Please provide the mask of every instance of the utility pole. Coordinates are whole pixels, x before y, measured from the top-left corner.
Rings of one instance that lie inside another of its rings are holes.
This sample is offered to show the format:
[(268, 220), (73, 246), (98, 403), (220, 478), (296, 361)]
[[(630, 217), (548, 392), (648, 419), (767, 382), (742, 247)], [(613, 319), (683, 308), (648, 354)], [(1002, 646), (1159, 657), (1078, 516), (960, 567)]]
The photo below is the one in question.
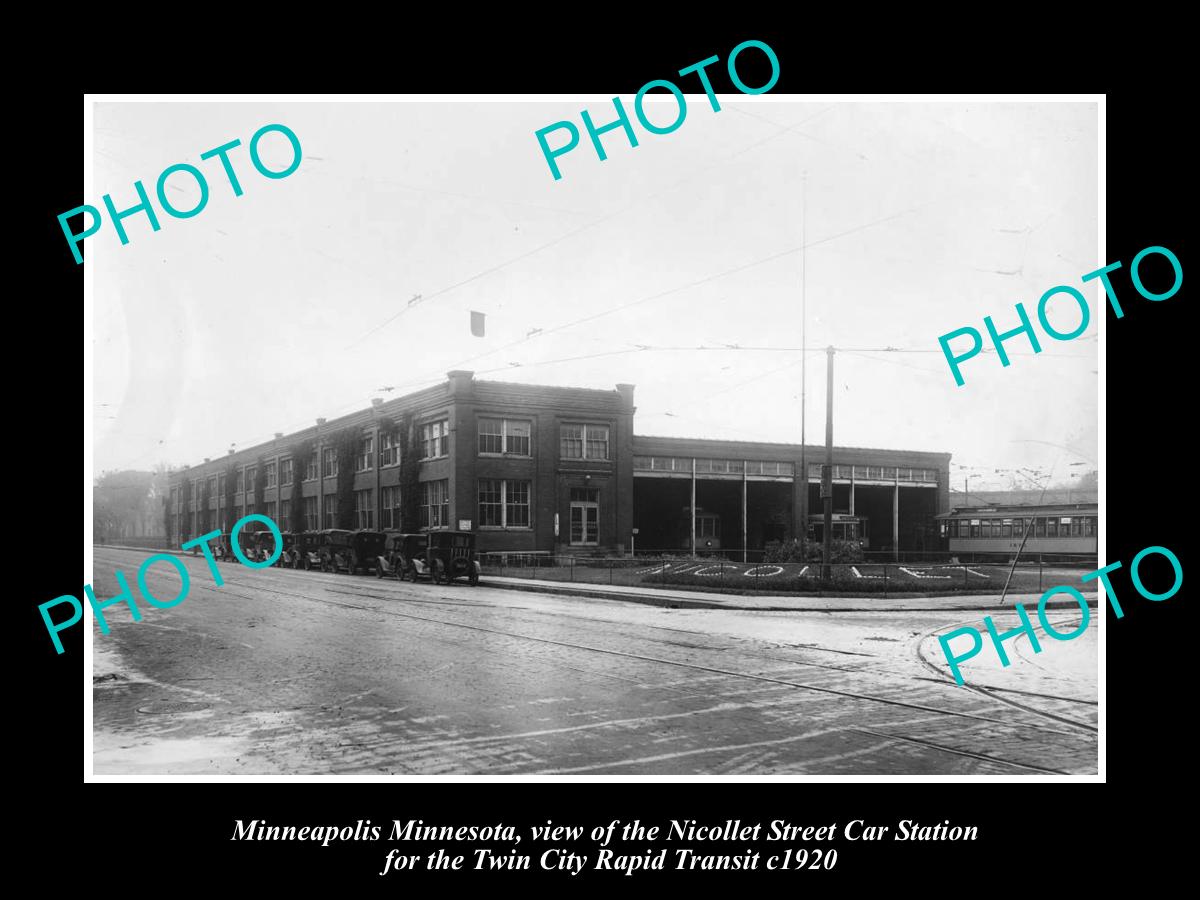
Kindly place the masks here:
[(965, 499), (964, 504), (967, 508), (970, 506), (969, 499), (969, 475), (964, 475), (964, 481)]
[(821, 493), (823, 504), (823, 550), (822, 581), (828, 581), (831, 577), (831, 548), (833, 497), (832, 480), (833, 458), (833, 392), (834, 348), (830, 346), (826, 348), (827, 358), (826, 437), (825, 463), (822, 468)]
[(800, 544), (801, 560), (807, 561), (806, 546), (808, 523), (808, 500), (809, 488), (806, 455), (806, 355), (807, 348), (806, 333), (806, 196), (806, 172), (802, 178), (802, 232), (801, 236), (802, 250), (801, 308), (802, 380), (801, 403), (801, 434), (800, 481), (801, 485), (800, 508)]

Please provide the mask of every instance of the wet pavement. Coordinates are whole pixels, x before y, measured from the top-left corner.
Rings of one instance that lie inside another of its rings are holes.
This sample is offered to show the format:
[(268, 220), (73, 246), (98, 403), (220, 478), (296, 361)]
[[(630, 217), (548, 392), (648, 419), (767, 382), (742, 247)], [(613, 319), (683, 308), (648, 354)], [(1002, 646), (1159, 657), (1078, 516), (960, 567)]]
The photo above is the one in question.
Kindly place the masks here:
[[(143, 621), (134, 624), (123, 604), (108, 608), (111, 635), (93, 634), (94, 774), (573, 774), (596, 775), (738, 774), (1021, 774), (1095, 773), (1097, 765), (1097, 623), (1070, 643), (1041, 639), (1043, 651), (1035, 655), (1025, 635), (1006, 643), (1013, 665), (1002, 668), (990, 647), (963, 667), (966, 687), (953, 684), (935, 636), (992, 614), (1001, 629), (1018, 622), (982, 597), (977, 610), (773, 611), (663, 608), (603, 598), (519, 592), (487, 586), (412, 584), (374, 578), (219, 564), (225, 585), (216, 588), (203, 558), (184, 558), (192, 579), (188, 600), (166, 611), (141, 603)], [(131, 576), (148, 553), (97, 547), (94, 586), (98, 599), (116, 595), (115, 568)], [(161, 563), (147, 575), (151, 591), (168, 599), (178, 593), (179, 575)], [(1054, 610), (1050, 621), (1064, 634), (1079, 622), (1079, 610)]]

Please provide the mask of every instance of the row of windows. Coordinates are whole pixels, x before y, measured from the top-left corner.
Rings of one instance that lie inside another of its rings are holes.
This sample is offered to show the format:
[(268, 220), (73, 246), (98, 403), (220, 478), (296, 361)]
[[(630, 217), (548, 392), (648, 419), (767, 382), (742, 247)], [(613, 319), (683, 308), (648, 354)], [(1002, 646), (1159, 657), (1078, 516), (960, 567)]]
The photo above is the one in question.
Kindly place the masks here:
[[(1021, 518), (995, 518), (954, 520), (942, 523), (943, 535), (958, 538), (1021, 538), (1024, 534), (1029, 517)], [(1095, 537), (1097, 521), (1095, 517), (1086, 516), (1036, 517), (1029, 531), (1029, 537)]]
[[(480, 418), (478, 425), (478, 452), (482, 455), (532, 456), (532, 422), (525, 420)], [(561, 458), (569, 459), (610, 460), (609, 426), (593, 424), (566, 424), (561, 426)], [(422, 460), (440, 459), (449, 456), (449, 430), (447, 418), (421, 425), (420, 446)], [(313, 481), (338, 475), (339, 465), (336, 448), (323, 448), (319, 460), (314, 454), (307, 462), (303, 481)], [(381, 468), (400, 465), (400, 435), (392, 431), (379, 434), (378, 464)], [(265, 464), (264, 472), (266, 489), (293, 483), (293, 459), (286, 458), (279, 461), (278, 474), (274, 460)], [(355, 459), (355, 471), (359, 473), (372, 470), (375, 463), (374, 436), (366, 436), (358, 443)], [(235, 492), (244, 493), (248, 486), (253, 490), (257, 473), (256, 465), (237, 470)], [(209, 476), (209, 495), (224, 495), (226, 484), (224, 474)], [(199, 481), (193, 481), (188, 489), (192, 500), (198, 501)], [(754, 464), (765, 469), (776, 464)], [(173, 492), (173, 499), (178, 500), (178, 494)]]
[(735, 474), (781, 476), (792, 477), (795, 466), (790, 462), (733, 460), (729, 459), (698, 459), (687, 458), (635, 456), (633, 460), (635, 470), (671, 471), (691, 474), (694, 461), (696, 474)]
[[(478, 483), (478, 526), (482, 528), (532, 528), (531, 500), (532, 482), (528, 480), (500, 479), (480, 479)], [(298, 508), (290, 500), (270, 501), (265, 504), (265, 514), (273, 519), (283, 531), (312, 530), (337, 527), (337, 495), (325, 494), (323, 506), (319, 506), (317, 496), (303, 497)], [(599, 531), (599, 488), (572, 488), (570, 494), (570, 541), (575, 544), (597, 544)], [(448, 479), (421, 483), (421, 528), (450, 527)], [(401, 529), (401, 496), (399, 486), (381, 488), (378, 527), (384, 530)], [(354, 528), (376, 529), (373, 491), (368, 489), (354, 492)], [(716, 519), (700, 517), (697, 521), (701, 536), (716, 536), (719, 528)], [(246, 514), (246, 505), (238, 504), (234, 508), (237, 519)], [(199, 527), (198, 513), (192, 512), (193, 530)], [(176, 515), (177, 529), (182, 516)]]
[[(900, 467), (848, 465), (833, 465), (832, 478), (840, 480), (863, 480), (937, 483), (937, 470), (920, 468)], [(810, 480), (820, 480), (822, 473), (822, 466), (818, 464), (809, 464)]]
[[(725, 459), (711, 459), (647, 456), (635, 456), (632, 462), (636, 470), (681, 472), (691, 474), (694, 461), (696, 474), (736, 474), (792, 477), (795, 470), (793, 462), (773, 461), (756, 461)], [(871, 480), (937, 483), (937, 471), (932, 469), (868, 466), (834, 465), (833, 478), (841, 480)], [(819, 480), (821, 476), (821, 464), (809, 464), (809, 480)]]

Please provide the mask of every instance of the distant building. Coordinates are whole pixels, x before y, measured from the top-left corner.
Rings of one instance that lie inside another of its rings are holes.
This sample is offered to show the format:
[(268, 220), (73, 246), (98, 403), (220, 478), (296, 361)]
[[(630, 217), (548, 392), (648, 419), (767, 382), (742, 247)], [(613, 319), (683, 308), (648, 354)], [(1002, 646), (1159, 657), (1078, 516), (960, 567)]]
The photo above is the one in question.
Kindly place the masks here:
[[(169, 517), (175, 544), (215, 529), (224, 530), (247, 512), (263, 512), (288, 532), (337, 527), (408, 531), (451, 529), (474, 531), (481, 551), (553, 551), (567, 553), (627, 553), (632, 538), (638, 550), (680, 550), (691, 545), (693, 509), (697, 523), (696, 549), (716, 540), (723, 550), (761, 549), (766, 542), (801, 534), (800, 445), (634, 436), (634, 385), (622, 384), (609, 391), (476, 380), (471, 372), (453, 371), (445, 383), (330, 421), (319, 419), (314, 427), (171, 474)], [(834, 448), (834, 511), (857, 515), (870, 523), (873, 549), (922, 549), (936, 547), (935, 514), (948, 511), (949, 454), (911, 451)], [(824, 447), (809, 446), (808, 511), (820, 512), (819, 486)]]

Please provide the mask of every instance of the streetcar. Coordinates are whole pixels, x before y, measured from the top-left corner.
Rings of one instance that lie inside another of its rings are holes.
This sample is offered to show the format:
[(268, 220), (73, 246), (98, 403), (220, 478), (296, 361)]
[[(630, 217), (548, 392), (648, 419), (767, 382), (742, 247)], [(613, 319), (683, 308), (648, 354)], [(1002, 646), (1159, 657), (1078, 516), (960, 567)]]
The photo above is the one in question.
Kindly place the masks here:
[(947, 542), (950, 553), (977, 559), (981, 558), (1010, 559), (1020, 550), (1022, 556), (1032, 556), (1052, 560), (1059, 557), (1066, 559), (1095, 558), (1098, 552), (1098, 503), (1093, 503), (955, 508), (952, 512), (936, 516), (941, 537)]
[[(856, 544), (864, 550), (869, 549), (869, 523), (867, 519), (853, 515), (842, 513), (832, 513), (831, 532), (833, 540)], [(824, 514), (809, 515), (807, 539), (811, 542), (822, 543), (824, 534)]]

